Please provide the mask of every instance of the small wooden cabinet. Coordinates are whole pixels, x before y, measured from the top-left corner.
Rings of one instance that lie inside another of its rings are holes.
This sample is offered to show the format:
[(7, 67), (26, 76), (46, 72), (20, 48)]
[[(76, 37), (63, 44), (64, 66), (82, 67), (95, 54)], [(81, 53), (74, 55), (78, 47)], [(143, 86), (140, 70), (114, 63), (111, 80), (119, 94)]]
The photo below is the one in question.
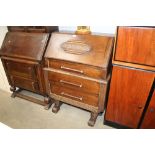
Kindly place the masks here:
[(150, 123), (154, 123), (154, 119), (150, 118), (153, 117), (155, 112), (154, 113), (153, 109), (150, 115), (150, 108), (155, 104), (155, 100), (153, 96), (150, 102), (149, 98), (152, 94), (152, 90), (154, 86), (155, 76), (155, 28), (151, 27), (118, 27), (114, 53), (113, 58), (113, 68), (109, 94), (105, 117), (105, 123), (120, 126), (132, 128), (138, 128), (142, 127), (147, 128), (154, 126), (155, 125)]
[(91, 117), (88, 123), (89, 126), (94, 126), (97, 117), (99, 113), (104, 111), (104, 104), (106, 100), (108, 83), (109, 83), (111, 67), (111, 63), (110, 63), (113, 45), (113, 37), (109, 36), (85, 35), (78, 35), (66, 33), (53, 33), (48, 45), (48, 47), (45, 56), (45, 65), (44, 72), (46, 84), (46, 90), (50, 98), (54, 99), (55, 104), (52, 110), (54, 113), (58, 112), (62, 103), (63, 102), (67, 103), (71, 105), (85, 109), (91, 112)]
[[(10, 90), (13, 91), (12, 97), (18, 96), (32, 101), (41, 104), (46, 105), (44, 101), (40, 101), (21, 94), (20, 93), (21, 90), (27, 90), (35, 93), (40, 94), (46, 97), (47, 95), (45, 88), (45, 85), (43, 71), (43, 64), (44, 66), (43, 59), (44, 53), (46, 49), (47, 45), (50, 35), (49, 33), (35, 33), (21, 32), (17, 31), (17, 28), (22, 29), (22, 27), (12, 27), (12, 26), (8, 29), (12, 32), (8, 32), (6, 35), (1, 48), (0, 50), (0, 54), (3, 65), (10, 85), (11, 86)], [(27, 27), (27, 29), (31, 28), (32, 27)], [(41, 27), (45, 29), (47, 28)]]
[(108, 105), (106, 111), (106, 120), (115, 122), (116, 123), (133, 128), (138, 128), (139, 122), (140, 124), (141, 117), (147, 101), (149, 95), (154, 81), (155, 73), (150, 72), (146, 72), (142, 70), (134, 70), (129, 68), (125, 68), (121, 66), (113, 66), (112, 78), (111, 81), (110, 88), (110, 92), (108, 101)]

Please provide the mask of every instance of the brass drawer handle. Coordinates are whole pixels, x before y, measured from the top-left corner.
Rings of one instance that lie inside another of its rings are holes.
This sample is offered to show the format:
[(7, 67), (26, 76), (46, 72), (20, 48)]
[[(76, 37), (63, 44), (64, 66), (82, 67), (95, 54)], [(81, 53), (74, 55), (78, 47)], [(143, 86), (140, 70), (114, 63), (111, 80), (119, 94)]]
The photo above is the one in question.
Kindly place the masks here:
[(82, 85), (83, 84), (77, 84), (70, 82), (62, 80), (60, 80), (60, 84), (61, 83), (72, 85), (78, 87), (80, 87), (81, 89)]
[(80, 73), (84, 74), (82, 73), (85, 73), (81, 70), (79, 70), (71, 68), (65, 67), (66, 66), (61, 66), (61, 69), (66, 69), (64, 70), (72, 71)]
[(81, 97), (73, 96), (69, 94), (62, 92), (61, 91), (61, 95), (62, 95), (76, 99), (80, 100), (81, 101), (84, 99)]

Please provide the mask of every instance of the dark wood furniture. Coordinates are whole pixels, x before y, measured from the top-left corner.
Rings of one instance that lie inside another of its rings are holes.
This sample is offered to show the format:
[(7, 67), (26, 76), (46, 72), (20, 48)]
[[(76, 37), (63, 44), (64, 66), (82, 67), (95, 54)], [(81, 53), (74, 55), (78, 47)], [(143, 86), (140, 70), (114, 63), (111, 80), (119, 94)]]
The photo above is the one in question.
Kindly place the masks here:
[(45, 65), (44, 72), (46, 84), (46, 90), (50, 98), (54, 99), (55, 104), (52, 110), (54, 113), (58, 112), (62, 103), (63, 102), (91, 111), (91, 117), (88, 123), (89, 126), (94, 126), (97, 117), (100, 112), (103, 112), (104, 108), (104, 104), (106, 99), (107, 89), (110, 77), (111, 60), (111, 56), (113, 44), (113, 37), (109, 36), (85, 35), (78, 35), (66, 33), (53, 33), (48, 45), (45, 55)]
[(26, 32), (41, 33), (51, 33), (55, 31), (58, 31), (58, 26), (8, 26), (8, 31), (15, 32)]
[(47, 100), (47, 96), (45, 88), (43, 70), (43, 64), (44, 66), (43, 59), (44, 53), (46, 49), (50, 34), (48, 33), (35, 33), (19, 32), (15, 31), (14, 27), (9, 27), (9, 31), (10, 30), (14, 32), (8, 32), (6, 35), (1, 48), (0, 53), (1, 59), (11, 88), (9, 89), (13, 92), (12, 97), (13, 97), (17, 96), (46, 106), (46, 109), (48, 109), (50, 105), (44, 104), (49, 102), (41, 101), (31, 97), (21, 94), (20, 91), (24, 89), (45, 96), (45, 101)]
[(122, 127), (137, 128), (148, 128), (155, 127), (155, 112), (154, 110), (155, 100), (153, 92), (155, 83), (155, 28), (151, 27), (118, 27), (117, 31), (117, 35), (115, 43), (115, 48), (113, 56), (113, 66), (112, 77), (111, 81), (107, 107), (105, 117), (105, 124), (118, 125)]

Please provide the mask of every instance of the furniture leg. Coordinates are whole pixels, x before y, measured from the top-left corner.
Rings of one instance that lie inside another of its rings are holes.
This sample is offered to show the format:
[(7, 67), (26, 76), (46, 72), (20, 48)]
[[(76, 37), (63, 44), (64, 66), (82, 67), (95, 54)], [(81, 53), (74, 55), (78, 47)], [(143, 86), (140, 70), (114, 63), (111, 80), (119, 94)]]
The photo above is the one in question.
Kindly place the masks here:
[(91, 112), (91, 116), (88, 122), (88, 125), (92, 127), (95, 125), (96, 120), (98, 116), (98, 113)]
[(53, 102), (51, 101), (50, 97), (47, 97), (47, 95), (44, 99), (45, 106), (44, 107), (45, 110), (48, 110), (51, 106)]
[(16, 96), (16, 87), (12, 86), (10, 87), (10, 91), (12, 91), (13, 92), (11, 96), (13, 98), (17, 97)]
[(53, 108), (52, 107), (52, 112), (55, 113), (57, 113), (59, 111), (62, 104), (60, 101), (56, 100), (55, 99), (55, 104)]

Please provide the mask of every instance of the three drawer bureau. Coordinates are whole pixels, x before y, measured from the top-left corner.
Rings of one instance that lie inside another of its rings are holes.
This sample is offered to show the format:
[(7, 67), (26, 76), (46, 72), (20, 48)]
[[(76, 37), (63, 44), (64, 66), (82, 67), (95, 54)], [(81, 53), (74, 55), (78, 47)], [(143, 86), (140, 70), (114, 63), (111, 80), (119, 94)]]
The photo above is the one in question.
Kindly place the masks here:
[(79, 35), (68, 33), (60, 33), (56, 32), (52, 34), (52, 35), (47, 48), (45, 55), (45, 65), (44, 72), (46, 91), (49, 96), (49, 102), (55, 103), (52, 109), (54, 113), (58, 112), (62, 103), (66, 103), (89, 111), (91, 112), (91, 116), (88, 122), (88, 126), (94, 126), (95, 122), (97, 118), (98, 114), (104, 111), (104, 106), (106, 99), (108, 85), (110, 77), (111, 65), (111, 56), (113, 45), (113, 36), (85, 35)]

